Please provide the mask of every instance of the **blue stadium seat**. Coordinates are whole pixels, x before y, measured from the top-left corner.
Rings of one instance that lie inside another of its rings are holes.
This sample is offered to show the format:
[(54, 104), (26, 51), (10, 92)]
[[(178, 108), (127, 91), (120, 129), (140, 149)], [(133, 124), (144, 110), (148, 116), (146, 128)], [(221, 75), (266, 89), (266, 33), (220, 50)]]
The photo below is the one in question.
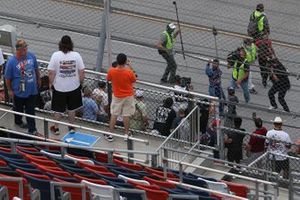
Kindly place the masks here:
[(30, 183), (31, 187), (39, 190), (41, 195), (41, 199), (44, 200), (51, 200), (50, 191), (50, 182), (49, 180), (45, 180), (39, 179), (29, 176), (25, 175), (25, 177), (28, 181)]
[(89, 172), (84, 169), (77, 167), (71, 167), (67, 165), (61, 164), (58, 165), (67, 171), (71, 173), (80, 175), (85, 177), (94, 178), (94, 174), (90, 172)]
[(65, 164), (75, 164), (73, 160), (61, 158), (55, 158), (51, 157), (52, 160), (58, 163)]
[(61, 176), (47, 172), (45, 174), (51, 178), (51, 179), (55, 178), (59, 178), (57, 179), (63, 180), (67, 182), (74, 183), (79, 183), (79, 182), (76, 178), (72, 177), (67, 177)]
[(125, 183), (125, 181), (121, 179), (115, 177), (111, 177), (96, 173), (95, 176), (95, 177), (99, 177), (101, 179), (105, 179), (103, 180), (115, 182)]
[(6, 152), (0, 151), (0, 157), (4, 159), (6, 158), (19, 159), (23, 159), (23, 156), (19, 154), (12, 153), (8, 153)]
[(19, 177), (20, 175), (15, 171), (9, 167), (0, 167), (0, 174), (2, 174), (10, 176)]
[(134, 188), (131, 184), (127, 183), (115, 182), (111, 181), (107, 181), (108, 184), (116, 188), (122, 188), (133, 189)]
[(143, 178), (139, 175), (134, 173), (131, 173), (125, 170), (113, 169), (109, 169), (109, 170), (117, 175), (121, 174), (127, 177), (136, 179), (140, 179)]
[(183, 183), (185, 183), (200, 187), (207, 188), (207, 183), (203, 180), (199, 180), (194, 178), (186, 177), (188, 176), (183, 176)]
[(26, 168), (35, 169), (36, 167), (34, 165), (27, 162), (28, 163), (24, 162), (19, 162), (15, 160), (9, 160), (8, 163), (8, 165), (12, 164), (18, 166)]
[(8, 163), (11, 168), (16, 169), (20, 169), (27, 172), (38, 174), (42, 174), (43, 173), (39, 170), (35, 168), (29, 168), (16, 165), (9, 163)]

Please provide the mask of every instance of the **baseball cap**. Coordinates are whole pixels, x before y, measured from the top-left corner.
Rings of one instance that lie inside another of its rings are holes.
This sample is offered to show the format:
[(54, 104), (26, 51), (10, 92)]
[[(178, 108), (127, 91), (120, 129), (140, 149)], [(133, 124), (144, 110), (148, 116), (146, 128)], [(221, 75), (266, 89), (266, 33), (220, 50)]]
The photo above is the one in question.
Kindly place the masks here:
[(143, 97), (143, 91), (139, 90), (136, 90), (136, 97)]
[(277, 117), (279, 116), (275, 117), (274, 121), (272, 122), (275, 123), (282, 123), (283, 122), (281, 118), (282, 117)]

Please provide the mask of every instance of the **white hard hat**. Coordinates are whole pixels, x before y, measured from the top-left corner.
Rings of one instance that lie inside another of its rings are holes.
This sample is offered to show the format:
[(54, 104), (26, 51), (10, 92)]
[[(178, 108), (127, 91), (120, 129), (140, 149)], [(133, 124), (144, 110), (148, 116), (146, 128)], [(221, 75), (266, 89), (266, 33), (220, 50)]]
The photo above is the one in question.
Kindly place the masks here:
[(275, 117), (274, 121), (272, 122), (275, 123), (282, 123), (283, 122), (281, 118), (282, 117), (277, 117), (279, 116)]
[(171, 29), (176, 29), (176, 25), (174, 23), (170, 23), (169, 25), (168, 23), (168, 27)]

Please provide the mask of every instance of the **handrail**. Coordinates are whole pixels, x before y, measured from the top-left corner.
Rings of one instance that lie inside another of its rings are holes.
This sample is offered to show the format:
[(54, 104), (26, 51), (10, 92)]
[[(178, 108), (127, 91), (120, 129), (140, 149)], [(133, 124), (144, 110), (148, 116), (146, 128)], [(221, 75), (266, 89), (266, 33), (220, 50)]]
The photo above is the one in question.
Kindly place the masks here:
[(191, 167), (208, 171), (224, 175), (234, 176), (235, 177), (246, 180), (253, 182), (261, 183), (262, 184), (266, 184), (274, 186), (277, 186), (277, 184), (275, 183), (263, 180), (249, 177), (237, 174), (229, 173), (231, 172), (226, 172), (214, 169), (201, 166), (188, 163), (184, 162), (181, 162), (176, 160), (163, 157), (164, 162), (165, 161), (174, 163)]
[(167, 180), (167, 182), (186, 187), (195, 189), (208, 192), (211, 193), (215, 193), (223, 196), (228, 197), (235, 199), (244, 200), (248, 200), (248, 198), (241, 197), (234, 195), (226, 193), (225, 193), (218, 191), (206, 188), (196, 186), (180, 182), (173, 181), (171, 180)]
[(149, 145), (149, 141), (147, 140), (145, 140), (128, 136), (121, 135), (105, 131), (95, 129), (86, 127), (84, 126), (68, 123), (55, 120), (43, 117), (35, 116), (36, 115), (31, 115), (10, 110), (2, 108), (0, 108), (0, 111), (7, 112), (13, 114), (21, 115), (22, 116), (29, 117), (43, 121), (45, 121), (59, 124), (67, 126), (73, 126), (71, 127), (82, 129), (88, 131), (92, 131), (98, 133), (109, 135), (122, 138), (127, 138), (133, 141), (144, 143), (147, 145)]
[[(38, 145), (44, 145), (56, 147), (71, 148), (82, 149), (84, 150), (97, 151), (113, 152), (126, 153), (144, 154), (149, 155), (155, 155), (159, 154), (157, 152), (145, 151), (130, 150), (124, 149), (107, 148), (93, 147), (82, 146), (74, 145), (62, 142), (57, 141), (56, 143), (47, 142), (34, 140), (18, 139), (2, 137), (0, 137), (0, 141), (11, 142), (16, 143), (20, 143)], [(15, 133), (16, 131), (0, 128), (0, 131), (5, 131)]]

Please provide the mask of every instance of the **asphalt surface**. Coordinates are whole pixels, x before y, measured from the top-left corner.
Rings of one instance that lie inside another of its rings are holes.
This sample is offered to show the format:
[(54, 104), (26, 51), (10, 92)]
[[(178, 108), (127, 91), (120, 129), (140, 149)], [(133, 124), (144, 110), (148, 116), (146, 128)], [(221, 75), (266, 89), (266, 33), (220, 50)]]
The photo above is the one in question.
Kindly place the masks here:
[[(58, 42), (62, 35), (69, 34), (73, 38), (76, 50), (80, 52), (88, 69), (96, 68), (96, 58), (99, 40), (96, 36), (101, 29), (102, 10), (48, 0), (2, 0), (0, 10), (0, 24), (16, 24), (19, 34), (28, 40), (30, 50), (36, 53), (39, 59), (49, 60), (52, 53), (58, 49)], [(181, 21), (197, 25), (201, 25), (241, 33), (245, 33), (250, 14), (258, 2), (264, 2), (265, 10), (271, 25), (271, 38), (289, 43), (298, 44), (300, 17), (298, 13), (300, 2), (293, 0), (284, 1), (280, 0), (257, 1), (221, 0), (182, 0), (177, 2)], [(157, 42), (159, 35), (165, 28), (166, 24), (159, 22), (124, 15), (112, 14), (110, 19), (112, 37), (153, 45)], [(141, 80), (158, 83), (166, 65), (155, 49), (125, 42), (113, 40), (112, 45), (113, 56), (120, 52), (126, 52), (132, 61), (133, 65)], [(176, 16), (172, 1), (147, 0), (113, 0), (111, 5), (115, 8), (132, 11), (148, 15), (152, 15), (175, 20)], [(182, 33), (185, 50), (206, 58), (213, 58), (215, 54), (215, 45), (212, 33), (183, 26)], [(195, 91), (207, 94), (208, 80), (204, 72), (206, 62), (197, 59), (187, 58), (187, 66), (181, 55), (177, 53), (176, 58), (178, 65), (178, 74), (192, 78)], [(300, 74), (298, 67), (300, 61), (299, 50), (275, 45), (274, 46), (277, 55), (288, 68), (290, 72)], [(260, 76), (257, 68), (253, 67), (253, 81), (256, 86), (257, 95), (251, 95), (251, 104), (259, 105), (267, 108), (269, 104), (267, 94), (270, 84), (266, 89), (262, 87)], [(219, 34), (217, 38), (218, 53), (221, 59), (225, 59), (228, 53), (241, 45), (242, 40), (236, 37)], [(298, 112), (300, 86), (295, 77), (291, 77), (292, 87), (286, 98), (292, 112)], [(285, 124), (295, 127), (286, 129), (295, 141), (300, 135), (298, 131), (300, 119), (282, 114)], [(223, 74), (223, 85), (224, 91), (229, 84), (231, 71), (222, 66)], [(262, 110), (255, 110), (259, 116), (269, 121), (275, 117), (274, 113)], [(250, 117), (254, 109), (239, 108), (238, 113), (244, 117)], [(244, 126), (248, 131), (252, 131), (253, 127), (251, 120), (245, 119)], [(241, 91), (236, 91), (239, 98), (243, 103), (243, 97)], [(103, 68), (108, 66), (106, 53)], [(176, 50), (182, 49), (177, 39)], [(26, 21), (18, 21), (6, 18), (11, 17)], [(271, 123), (266, 126), (271, 129)], [(78, 32), (67, 31), (71, 29)]]

